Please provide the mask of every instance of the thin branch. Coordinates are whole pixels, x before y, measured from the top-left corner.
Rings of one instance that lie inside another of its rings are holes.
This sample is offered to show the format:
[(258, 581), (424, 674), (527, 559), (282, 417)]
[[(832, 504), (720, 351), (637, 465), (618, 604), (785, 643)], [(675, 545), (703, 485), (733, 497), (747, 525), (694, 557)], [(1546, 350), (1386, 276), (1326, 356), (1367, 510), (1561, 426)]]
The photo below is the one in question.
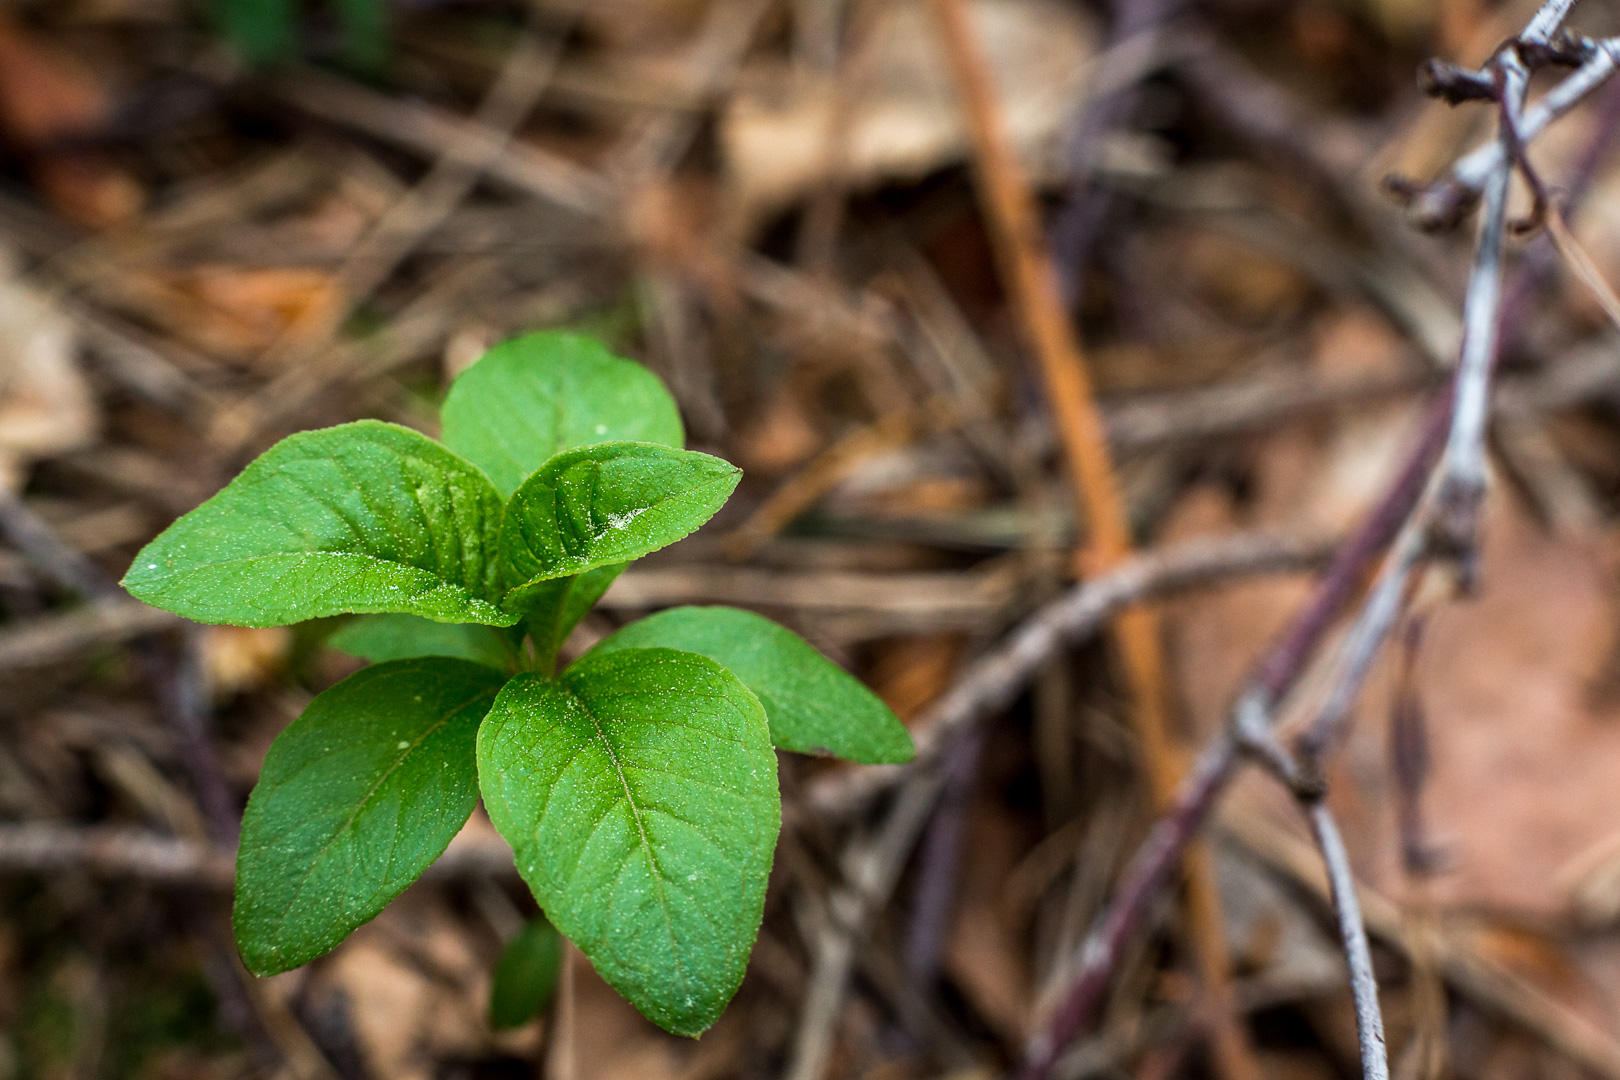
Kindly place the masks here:
[[(1035, 353), (1058, 428), (1078, 506), (1084, 510), (1088, 543), (1076, 566), (1083, 572), (1106, 570), (1129, 556), (1132, 546), (1130, 522), (1080, 344), (1066, 310), (1057, 271), (1043, 244), (1034, 196), (1005, 127), (987, 61), (971, 27), (965, 0), (932, 0), (948, 62), (961, 96), (973, 144), (981, 198), (1002, 272), (1029, 343)], [(1169, 735), (1166, 663), (1158, 617), (1151, 609), (1132, 606), (1115, 616), (1113, 634), (1129, 693), (1131, 718), (1153, 804), (1160, 809), (1170, 805), (1180, 778), (1180, 759)], [(1244, 1030), (1229, 1008), (1228, 961), (1219, 910), (1219, 898), (1208, 862), (1193, 859), (1186, 866), (1192, 910), (1189, 931), (1202, 980), (1213, 1004), (1215, 1057), (1226, 1080), (1258, 1080), (1261, 1074)]]
[[(1503, 248), (1512, 156), (1509, 152), (1487, 182), (1480, 236), (1464, 302), (1464, 329), (1447, 444), (1425, 499), (1413, 511), (1341, 648), (1338, 674), (1315, 718), (1297, 742), (1308, 769), (1314, 769), (1339, 734), (1372, 665), (1399, 617), (1418, 567), (1433, 554), (1456, 559), (1470, 585), (1477, 560), (1478, 515), (1487, 483), (1485, 433), (1499, 332)], [(1529, 72), (1511, 45), (1492, 61), (1500, 75), (1503, 122), (1498, 141), (1504, 145), (1523, 135), (1512, 134), (1512, 120), (1527, 88)]]
[(1319, 546), (1244, 535), (1223, 540), (1202, 540), (1140, 556), (1074, 589), (1027, 620), (1003, 645), (977, 662), (917, 724), (918, 758), (907, 767), (877, 767), (844, 773), (846, 783), (809, 790), (810, 806), (823, 812), (845, 813), (902, 780), (901, 786), (872, 840), (853, 849), (846, 858), (845, 885), (829, 899), (830, 920), (818, 933), (813, 952), (811, 976), (788, 1076), (792, 1080), (813, 1080), (823, 1074), (854, 957), (855, 945), (872, 913), (887, 900), (909, 853), (929, 820), (942, 783), (938, 767), (947, 751), (984, 719), (1006, 707), (1057, 650), (1099, 632), (1122, 606), (1174, 590), (1213, 584), (1232, 576), (1308, 567), (1322, 551)]
[(1301, 754), (1313, 759), (1320, 758), (1338, 738), (1364, 680), (1402, 610), (1413, 574), (1428, 549), (1426, 516), (1420, 511), (1408, 520), (1351, 627), (1340, 650), (1337, 673), (1315, 716), (1295, 742)]
[(0, 674), (23, 669), (41, 667), (73, 658), (94, 646), (118, 643), (149, 634), (172, 630), (185, 625), (183, 620), (165, 611), (131, 600), (97, 603), (62, 614), (33, 619), (0, 631)]
[(1333, 903), (1349, 969), (1364, 1080), (1388, 1080), (1389, 1074), (1385, 1037), (1370, 949), (1348, 855), (1336, 824), (1324, 801), (1317, 799), (1311, 803), (1308, 810), (1311, 827), (1327, 868)]
[(1043, 1080), (1063, 1047), (1083, 1030), (1099, 1004), (1118, 959), (1190, 841), (1198, 832), (1240, 762), (1238, 731), (1270, 728), (1270, 713), (1301, 675), (1312, 654), (1359, 587), (1366, 570), (1393, 539), (1418, 502), (1444, 444), (1450, 417), (1450, 397), (1437, 399), (1414, 450), (1377, 505), (1336, 555), (1312, 598), (1262, 660), (1234, 704), (1227, 731), (1204, 751), (1182, 788), (1172, 810), (1159, 819), (1125, 869), (1110, 904), (1083, 945), (1076, 973), (1045, 1028), (1027, 1043), (1022, 1075), (1027, 1080)]
[(1427, 878), (1443, 864), (1444, 852), (1428, 835), (1423, 816), (1423, 794), (1432, 770), (1432, 753), (1428, 738), (1426, 714), (1418, 687), (1416, 669), (1426, 621), (1421, 613), (1413, 613), (1407, 620), (1402, 637), (1397, 688), (1390, 712), (1389, 752), (1390, 772), (1395, 781), (1396, 822), (1400, 840), (1403, 871), (1411, 883), (1422, 892)]
[[(146, 829), (106, 825), (80, 826), (48, 822), (30, 822), (18, 824), (0, 824), (0, 875), (79, 873), (115, 879), (134, 879), (156, 884), (225, 889), (233, 887), (236, 854), (232, 846), (158, 834)], [(516, 875), (509, 846), (495, 838), (458, 837), (424, 875), (426, 881)]]
[(1329, 892), (1349, 972), (1358, 1039), (1363, 1080), (1389, 1080), (1387, 1048), (1373, 965), (1352, 867), (1340, 832), (1325, 799), (1325, 788), (1319, 779), (1323, 771), (1320, 747), (1302, 752), (1297, 761), (1278, 745), (1269, 730), (1249, 733), (1257, 741), (1251, 748), (1252, 756), (1292, 792), (1310, 827), (1328, 877)]
[[(1500, 139), (1493, 139), (1461, 159), (1447, 175), (1413, 192), (1409, 208), (1412, 220), (1420, 228), (1430, 231), (1453, 227), (1477, 204), (1488, 181), (1499, 172), (1508, 154)], [(1579, 68), (1550, 90), (1534, 105), (1524, 111), (1519, 130), (1519, 138), (1527, 144), (1538, 136), (1546, 126), (1569, 111), (1611, 76), (1620, 62), (1620, 37), (1591, 42), (1592, 54)]]
[[(1317, 717), (1298, 742), (1300, 760), (1297, 764), (1271, 742), (1271, 712), (1321, 638), (1330, 608), (1313, 604), (1261, 671), (1262, 677), (1239, 696), (1227, 735), (1208, 751), (1177, 809), (1159, 824), (1127, 871), (1120, 894), (1084, 948), (1079, 975), (1046, 1031), (1030, 1042), (1024, 1069), (1025, 1080), (1044, 1080), (1058, 1051), (1090, 1018), (1121, 946), (1172, 866), (1175, 843), (1196, 833), (1196, 820), (1209, 810), (1243, 749), (1275, 770), (1305, 802), (1335, 886), (1335, 899), (1353, 978), (1365, 1078), (1385, 1080), (1388, 1069), (1371, 967), (1338, 832), (1322, 805), (1321, 758), (1337, 735), (1373, 661), (1400, 613), (1415, 570), (1443, 538), (1447, 554), (1472, 554), (1485, 481), (1484, 434), (1495, 355), (1501, 291), (1501, 261), (1508, 181), (1533, 130), (1519, 114), (1529, 74), (1514, 42), (1493, 59), (1493, 84), (1498, 87), (1503, 120), (1494, 169), (1483, 179), (1487, 205), (1465, 305), (1464, 336), (1455, 391), (1431, 420), (1429, 447), (1438, 419), (1446, 421), (1446, 444), (1431, 477), (1420, 450), (1382, 508), (1400, 505), (1399, 513), (1374, 515), (1380, 528), (1363, 527), (1364, 538), (1385, 540), (1402, 518), (1392, 553), (1357, 617), (1341, 651), (1339, 673)], [(1528, 45), (1544, 45), (1569, 6), (1567, 0), (1550, 0), (1528, 29)], [(1583, 76), (1592, 86), (1590, 61), (1559, 88)]]
[[(1427, 948), (1446, 980), (1460, 995), (1545, 1041), (1551, 1048), (1599, 1078), (1620, 1080), (1620, 1042), (1609, 1032), (1534, 983), (1481, 953), (1473, 932), (1467, 927), (1449, 928), (1443, 923), (1434, 928), (1440, 932), (1428, 942), (1416, 941), (1399, 905), (1363, 884), (1357, 889), (1359, 906), (1370, 934), (1412, 956)], [(1309, 894), (1331, 904), (1331, 890), (1317, 846), (1248, 806), (1232, 803), (1220, 808), (1216, 826), (1257, 858)]]
[(1053, 655), (1098, 633), (1118, 610), (1131, 603), (1215, 585), (1236, 577), (1305, 569), (1322, 561), (1325, 544), (1252, 534), (1221, 538), (1204, 538), (1140, 554), (1113, 570), (1078, 585), (1025, 620), (1005, 637), (1003, 643), (977, 660), (946, 693), (920, 715), (913, 726), (918, 756), (907, 766), (875, 766), (833, 774), (807, 787), (806, 802), (810, 810), (827, 817), (845, 817), (865, 807), (915, 772), (935, 768), (949, 748), (970, 729), (1009, 706)]
[(54, 529), (17, 495), (0, 484), (0, 534), (21, 552), (23, 556), (58, 586), (87, 600), (123, 599), (123, 592), (111, 584), (96, 566), (81, 553), (61, 540)]
[(1526, 45), (1546, 45), (1560, 28), (1576, 0), (1547, 0), (1529, 22), (1519, 37), (1519, 43)]
[[(1464, 301), (1464, 336), (1457, 372), (1453, 420), (1435, 494), (1437, 539), (1449, 550), (1463, 555), (1471, 551), (1478, 510), (1486, 486), (1485, 430), (1497, 344), (1506, 206), (1511, 170), (1505, 166), (1493, 173), (1485, 186), (1485, 207), (1475, 259)], [(1510, 48), (1501, 53), (1504, 118), (1513, 113), (1509, 101), (1522, 100), (1529, 73)], [(1500, 142), (1507, 145), (1511, 125), (1504, 123)]]

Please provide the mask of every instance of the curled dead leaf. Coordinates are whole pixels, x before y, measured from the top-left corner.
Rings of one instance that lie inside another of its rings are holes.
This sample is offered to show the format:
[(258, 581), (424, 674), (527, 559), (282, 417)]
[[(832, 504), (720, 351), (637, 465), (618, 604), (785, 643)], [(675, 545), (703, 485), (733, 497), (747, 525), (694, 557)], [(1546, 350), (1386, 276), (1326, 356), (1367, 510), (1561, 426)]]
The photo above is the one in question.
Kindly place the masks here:
[[(966, 155), (967, 135), (931, 11), (923, 0), (903, 0), (882, 7), (842, 74), (817, 76), (783, 65), (757, 65), (747, 70), (721, 122), (721, 141), (743, 219), (753, 220), (835, 179), (861, 188), (889, 180), (913, 180)], [(1040, 0), (975, 0), (970, 11), (998, 87), (1008, 133), (1041, 173), (1051, 173), (1051, 158), (1067, 117), (1079, 101), (1094, 50), (1094, 32), (1073, 7)]]

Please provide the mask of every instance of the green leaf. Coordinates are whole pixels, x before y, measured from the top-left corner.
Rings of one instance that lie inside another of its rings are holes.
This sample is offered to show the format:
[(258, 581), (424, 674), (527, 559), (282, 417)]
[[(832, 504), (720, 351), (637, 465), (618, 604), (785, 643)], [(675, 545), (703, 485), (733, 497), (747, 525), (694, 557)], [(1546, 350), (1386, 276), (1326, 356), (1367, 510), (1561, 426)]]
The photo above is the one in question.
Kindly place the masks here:
[(345, 60), (359, 71), (375, 74), (386, 69), (390, 54), (390, 41), (386, 0), (336, 0), (335, 7), (343, 32), (343, 51)]
[(556, 679), (521, 674), (504, 687), (478, 736), (479, 783), (492, 821), (514, 849), (518, 868), (551, 921), (581, 949), (605, 980), (657, 1024), (676, 1034), (697, 1035), (713, 1023), (739, 985), (758, 929), (781, 814), (774, 758), (764, 711), (738, 679), (706, 656), (652, 648), (585, 657)]
[(258, 458), (220, 492), (170, 526), (137, 556), (122, 584), (145, 602), (201, 622), (266, 627), (344, 613), (403, 612), (441, 621), (511, 625), (515, 619), (499, 610), (497, 543), (503, 510), (496, 491), (479, 471), (416, 431), (378, 421), (362, 421), (288, 437)]
[(296, 50), (296, 32), (297, 12), (295, 0), (212, 0), (212, 13), (221, 33), (249, 65), (261, 66), (289, 59)]
[(591, 337), (560, 332), (533, 333), (495, 346), (454, 381), (441, 410), (443, 443), (484, 470), (504, 496), (510, 496), (527, 477), (556, 454), (577, 447), (615, 441), (650, 442), (678, 448), (684, 446), (684, 433), (676, 405), (658, 378), (640, 365), (615, 357)]
[(407, 614), (362, 615), (338, 630), (327, 640), (327, 644), (353, 656), (373, 662), (428, 656), (456, 657), (504, 670), (515, 661), (517, 651), (509, 644), (507, 633), (492, 627), (473, 624), (447, 624)]
[(626, 626), (594, 646), (591, 656), (631, 648), (665, 647), (707, 655), (734, 673), (759, 699), (768, 717), (774, 745), (802, 753), (830, 754), (861, 763), (899, 763), (911, 760), (916, 752), (908, 731), (879, 697), (797, 635), (770, 620), (750, 612), (728, 607), (684, 607), (667, 610)]
[(543, 582), (528, 593), (526, 605), (530, 611), (523, 624), (534, 644), (542, 671), (549, 671), (558, 651), (572, 630), (591, 609), (625, 568), (625, 563), (615, 563), (593, 569), (578, 575)]
[(495, 1030), (515, 1028), (538, 1016), (550, 1002), (557, 982), (562, 948), (560, 935), (543, 917), (529, 922), (504, 948), (494, 970), (490, 1004), (490, 1025)]
[(367, 668), (319, 695), (272, 744), (244, 815), (238, 859), (234, 921), (239, 947), (248, 968), (262, 976), (288, 970), (329, 951), (413, 882), (444, 850), (476, 805), (475, 741), (478, 728), (505, 676), (481, 665), (445, 657), (390, 661)]
[(499, 542), (509, 591), (503, 605), (510, 611), (526, 609), (541, 583), (615, 563), (627, 562), (679, 540), (697, 529), (722, 506), (740, 479), (740, 470), (717, 457), (645, 443), (615, 442), (565, 451), (551, 459), (524, 482), (509, 502)]

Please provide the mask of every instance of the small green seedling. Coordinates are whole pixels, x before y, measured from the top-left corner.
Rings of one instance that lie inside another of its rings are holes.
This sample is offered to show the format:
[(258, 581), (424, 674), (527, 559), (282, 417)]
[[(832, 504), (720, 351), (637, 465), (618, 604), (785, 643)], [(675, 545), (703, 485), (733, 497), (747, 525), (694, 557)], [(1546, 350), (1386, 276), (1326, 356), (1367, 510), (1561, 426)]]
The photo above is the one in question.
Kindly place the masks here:
[[(676, 404), (655, 376), (580, 336), (541, 332), (495, 347), (454, 382), (442, 410), (443, 444), (401, 426), (367, 420), (292, 436), (272, 447), (218, 494), (176, 522), (138, 555), (123, 583), (139, 599), (200, 622), (262, 627), (357, 612), (332, 643), (374, 663), (320, 694), (273, 743), (243, 817), (233, 923), (246, 966), (265, 976), (297, 967), (331, 950), (420, 876), (468, 819), (480, 796), (550, 924), (574, 942), (604, 978), (658, 1025), (691, 1036), (712, 1025), (738, 987), (758, 931), (781, 816), (774, 747), (874, 763), (907, 761), (915, 752), (905, 728), (873, 694), (795, 635), (758, 615), (721, 606), (672, 609), (621, 628), (557, 674), (558, 648), (628, 562), (693, 533), (727, 501), (741, 473), (722, 459), (686, 450)], [(522, 946), (543, 951), (543, 930)]]

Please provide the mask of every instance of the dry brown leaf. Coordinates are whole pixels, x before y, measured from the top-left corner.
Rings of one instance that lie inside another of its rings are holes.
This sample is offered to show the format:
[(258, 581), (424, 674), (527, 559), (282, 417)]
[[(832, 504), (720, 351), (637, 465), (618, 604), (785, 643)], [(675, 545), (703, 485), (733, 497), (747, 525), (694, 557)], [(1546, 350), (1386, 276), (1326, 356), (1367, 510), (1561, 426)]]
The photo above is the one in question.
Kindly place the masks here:
[(945, 633), (894, 639), (882, 643), (876, 650), (868, 681), (874, 691), (903, 720), (913, 717), (946, 689), (961, 653), (963, 642), (960, 633)]
[(343, 995), (356, 1042), (374, 1074), (396, 1080), (426, 1080), (438, 1076), (445, 1060), (475, 1058), (489, 1049), (492, 1039), (483, 1011), (488, 998), (490, 959), (472, 950), (472, 938), (439, 897), (424, 889), (415, 889), (390, 905), (375, 921), (361, 928), (325, 962), (311, 969), (307, 998), (315, 1002), (337, 991)]
[[(1616, 651), (1614, 572), (1600, 536), (1550, 535), (1538, 526), (1506, 484), (1491, 492), (1484, 521), (1482, 594), (1474, 601), (1444, 603), (1430, 613), (1415, 678), (1428, 723), (1434, 768), (1423, 801), (1428, 830), (1452, 855), (1448, 869), (1429, 884), (1429, 895), (1442, 911), (1508, 914), (1516, 921), (1558, 919), (1569, 913), (1579, 877), (1571, 867), (1601, 865), (1617, 834), (1613, 792), (1620, 787), (1620, 706), (1597, 693)], [(1253, 504), (1247, 516), (1207, 494), (1178, 508), (1181, 534), (1219, 529), (1226, 522), (1341, 531), (1355, 520), (1388, 478), (1415, 429), (1411, 410), (1395, 407), (1313, 426), (1299, 425), (1266, 437), (1256, 458)], [(1309, 592), (1294, 578), (1249, 584), (1169, 605), (1179, 684), (1193, 724), (1206, 736), (1214, 732), (1241, 679)], [(1387, 655), (1372, 675), (1356, 713), (1352, 735), (1330, 770), (1331, 795), (1359, 876), (1389, 896), (1409, 893), (1400, 863), (1387, 749), (1392, 667)], [(1346, 316), (1323, 328), (1316, 357), (1319, 368), (1339, 375), (1394, 360), (1387, 332), (1370, 320)], [(1276, 784), (1250, 773), (1233, 793), (1296, 825), (1299, 816)], [(1566, 976), (1537, 982), (1596, 1019), (1614, 1020), (1613, 1007), (1594, 999), (1590, 985)], [(1322, 671), (1318, 668), (1295, 696), (1306, 710), (1320, 697)], [(1538, 943), (1559, 965), (1570, 966), (1561, 949)]]
[[(747, 220), (781, 206), (836, 177), (859, 188), (888, 180), (914, 180), (965, 155), (968, 140), (930, 9), (920, 0), (899, 0), (884, 5), (847, 67), (855, 78), (843, 82), (774, 63), (747, 69), (722, 119), (721, 138), (733, 188)], [(1094, 32), (1073, 7), (1041, 0), (975, 0), (971, 14), (994, 74), (1009, 134), (1041, 174), (1048, 173), (1057, 139), (1084, 86), (1094, 46)], [(839, 94), (853, 94), (853, 101), (839, 102)]]
[(281, 675), (293, 635), (288, 627), (256, 628), (225, 626), (205, 627), (202, 639), (202, 657), (208, 683), (217, 699), (226, 700), (246, 691), (266, 687)]
[(95, 440), (99, 423), (94, 398), (78, 365), (77, 337), (72, 324), (45, 296), (11, 275), (9, 252), (0, 248), (0, 483), (13, 488), (19, 486), (29, 461), (84, 447)]
[(785, 382), (765, 403), (756, 420), (740, 433), (738, 439), (738, 456), (746, 468), (768, 475), (778, 475), (806, 461), (822, 447), (824, 440), (807, 415), (802, 388)]
[(225, 265), (210, 265), (174, 271), (154, 271), (128, 283), (133, 297), (151, 317), (191, 344), (216, 355), (240, 359), (255, 358), (280, 341), (292, 344), (321, 340), (344, 309), (343, 298), (335, 277), (327, 271), (309, 268), (244, 268)]
[(70, 219), (89, 227), (104, 227), (127, 221), (141, 211), (145, 193), (134, 177), (99, 153), (79, 148), (67, 150), (64, 143), (96, 134), (103, 129), (110, 112), (108, 96), (91, 70), (24, 29), (8, 14), (0, 10), (0, 128), (7, 140), (30, 156), (35, 183), (56, 209)]

